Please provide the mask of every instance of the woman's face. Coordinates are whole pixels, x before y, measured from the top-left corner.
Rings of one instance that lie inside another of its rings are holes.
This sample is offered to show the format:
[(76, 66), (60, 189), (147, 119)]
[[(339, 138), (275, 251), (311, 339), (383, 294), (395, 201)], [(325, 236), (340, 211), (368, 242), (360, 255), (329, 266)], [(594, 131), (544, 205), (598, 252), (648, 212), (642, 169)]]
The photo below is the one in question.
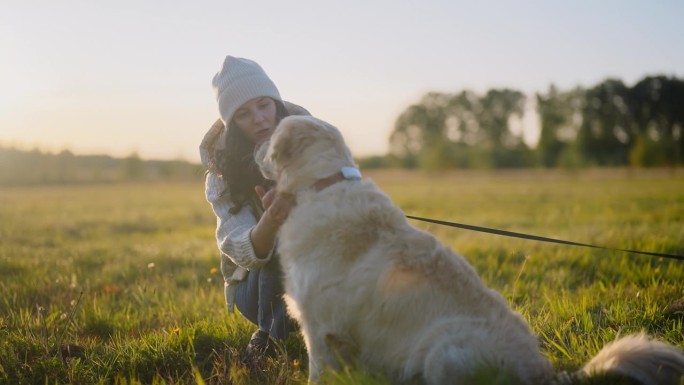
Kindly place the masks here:
[(259, 144), (269, 139), (276, 126), (276, 122), (277, 110), (275, 101), (268, 97), (258, 97), (247, 102), (237, 109), (233, 115), (233, 121), (248, 139), (254, 143)]

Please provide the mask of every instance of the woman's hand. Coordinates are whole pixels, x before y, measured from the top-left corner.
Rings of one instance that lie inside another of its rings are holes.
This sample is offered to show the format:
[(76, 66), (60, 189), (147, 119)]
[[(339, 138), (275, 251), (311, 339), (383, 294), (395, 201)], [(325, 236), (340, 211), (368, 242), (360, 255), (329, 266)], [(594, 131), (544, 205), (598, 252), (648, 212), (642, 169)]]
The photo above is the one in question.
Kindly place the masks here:
[(273, 247), (278, 229), (288, 217), (290, 211), (295, 204), (294, 196), (290, 194), (277, 193), (274, 189), (267, 192), (262, 186), (256, 186), (255, 191), (262, 201), (262, 205), (265, 211), (261, 218), (250, 234), (255, 253), (257, 257), (264, 258)]
[(295, 205), (294, 196), (290, 194), (277, 193), (274, 189), (267, 192), (262, 186), (256, 186), (255, 191), (262, 201), (262, 205), (265, 211), (263, 215), (268, 217), (267, 219), (273, 220), (278, 228), (286, 220), (292, 207)]

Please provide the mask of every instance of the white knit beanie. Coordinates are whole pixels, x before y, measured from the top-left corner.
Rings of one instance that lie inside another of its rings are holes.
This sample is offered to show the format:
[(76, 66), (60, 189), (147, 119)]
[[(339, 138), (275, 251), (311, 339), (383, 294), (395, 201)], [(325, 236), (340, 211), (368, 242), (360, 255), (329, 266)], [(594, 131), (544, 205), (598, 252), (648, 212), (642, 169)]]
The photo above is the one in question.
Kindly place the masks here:
[(282, 102), (278, 89), (273, 82), (256, 62), (248, 59), (227, 56), (224, 61), (221, 69), (216, 74), (213, 79), (212, 84), (218, 104), (221, 119), (227, 128), (235, 111), (246, 102), (254, 98), (267, 96)]

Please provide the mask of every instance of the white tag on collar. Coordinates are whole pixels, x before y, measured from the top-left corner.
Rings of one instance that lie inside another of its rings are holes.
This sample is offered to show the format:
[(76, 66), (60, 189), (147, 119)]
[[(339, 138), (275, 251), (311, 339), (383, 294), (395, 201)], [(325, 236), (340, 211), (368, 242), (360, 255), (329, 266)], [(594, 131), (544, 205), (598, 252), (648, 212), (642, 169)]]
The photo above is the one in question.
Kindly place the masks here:
[(357, 168), (353, 167), (341, 167), (341, 172), (344, 178), (348, 180), (358, 180), (362, 179), (362, 177), (361, 173)]

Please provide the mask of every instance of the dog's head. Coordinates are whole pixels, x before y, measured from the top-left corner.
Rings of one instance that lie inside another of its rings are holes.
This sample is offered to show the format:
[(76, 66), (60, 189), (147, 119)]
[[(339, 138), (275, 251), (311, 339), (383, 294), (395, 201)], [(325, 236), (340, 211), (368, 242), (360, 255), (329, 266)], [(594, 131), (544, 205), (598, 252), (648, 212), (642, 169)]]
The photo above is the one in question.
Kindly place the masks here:
[(268, 142), (264, 143), (257, 152), (256, 158), (262, 172), (266, 178), (277, 181), (277, 191), (293, 193), (301, 189), (309, 187), (316, 181), (334, 174), (340, 171), (342, 167), (355, 167), (351, 152), (347, 147), (339, 130), (330, 124), (319, 119), (309, 116), (291, 116), (283, 119), (279, 124)]

